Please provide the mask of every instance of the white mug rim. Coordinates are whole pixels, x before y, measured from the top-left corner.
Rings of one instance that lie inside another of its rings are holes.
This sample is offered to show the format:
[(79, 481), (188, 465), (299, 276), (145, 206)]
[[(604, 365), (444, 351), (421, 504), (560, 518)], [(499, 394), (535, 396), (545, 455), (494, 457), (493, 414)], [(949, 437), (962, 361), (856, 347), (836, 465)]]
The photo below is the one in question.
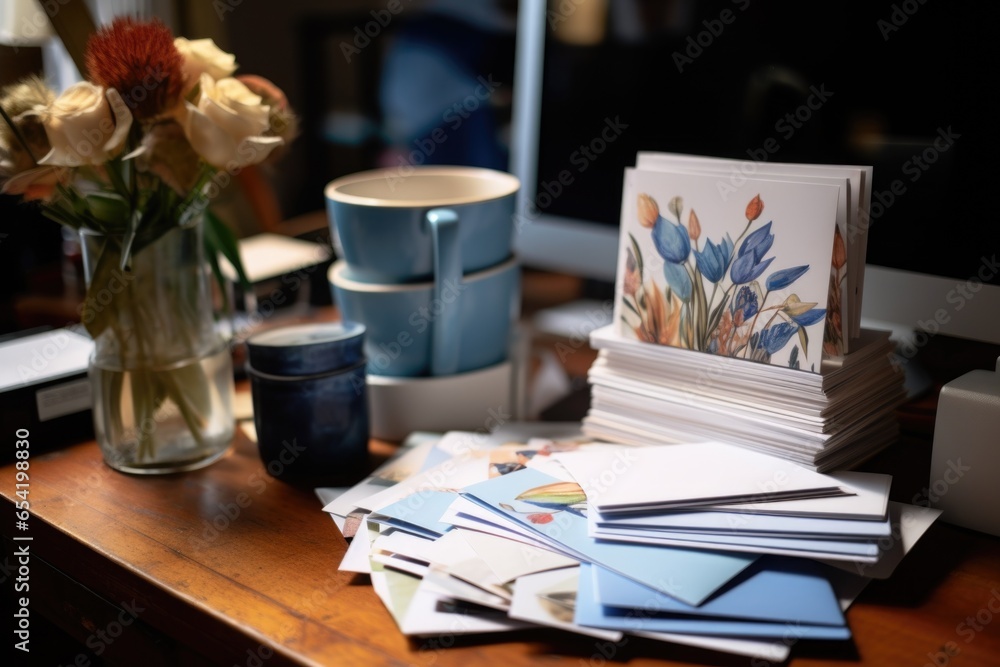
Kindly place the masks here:
[[(344, 271), (350, 268), (345, 260), (338, 260), (328, 269), (328, 279), (333, 285), (352, 292), (375, 293), (393, 293), (410, 292), (423, 290), (430, 291), (434, 285), (434, 280), (417, 283), (369, 283), (357, 280), (343, 275)], [(511, 270), (517, 266), (517, 258), (513, 256), (501, 263), (480, 271), (464, 275), (461, 280), (463, 284), (473, 283), (490, 278), (495, 275)]]
[[(328, 183), (323, 192), (327, 199), (338, 202), (363, 206), (387, 208), (432, 208), (482, 203), (514, 195), (520, 189), (520, 180), (515, 176), (507, 172), (479, 167), (459, 166), (427, 166), (425, 167), (412, 167), (413, 172), (405, 176), (401, 174), (402, 168), (384, 168), (359, 172), (338, 178)], [(387, 199), (376, 197), (362, 196), (343, 192), (341, 188), (387, 178), (408, 178), (412, 175), (429, 176), (447, 176), (479, 179), (483, 181), (494, 181), (497, 185), (496, 192), (486, 196), (439, 197), (426, 199)]]

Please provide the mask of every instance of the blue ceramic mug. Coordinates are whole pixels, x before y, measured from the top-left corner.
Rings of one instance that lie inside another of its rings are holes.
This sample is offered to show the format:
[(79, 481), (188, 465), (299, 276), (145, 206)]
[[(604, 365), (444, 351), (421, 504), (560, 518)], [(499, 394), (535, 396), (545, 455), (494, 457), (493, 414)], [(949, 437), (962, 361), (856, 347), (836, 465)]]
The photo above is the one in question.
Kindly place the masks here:
[(492, 366), (507, 359), (511, 327), (518, 317), (520, 304), (520, 271), (515, 259), (510, 259), (491, 268), (464, 276), (457, 281), (446, 280), (437, 285), (433, 282), (401, 284), (376, 284), (358, 280), (350, 266), (342, 260), (335, 263), (328, 272), (335, 300), (344, 318), (364, 323), (366, 328), (365, 349), (370, 374), (396, 376), (450, 375)]
[[(399, 283), (428, 281), (436, 276), (455, 280), (463, 274), (479, 271), (503, 262), (512, 254), (513, 218), (519, 182), (512, 174), (483, 168), (456, 166), (427, 166), (373, 170), (349, 175), (330, 182), (325, 189), (328, 217), (339, 252), (349, 265), (354, 280), (376, 283)], [(441, 275), (442, 270), (457, 271), (457, 275)]]

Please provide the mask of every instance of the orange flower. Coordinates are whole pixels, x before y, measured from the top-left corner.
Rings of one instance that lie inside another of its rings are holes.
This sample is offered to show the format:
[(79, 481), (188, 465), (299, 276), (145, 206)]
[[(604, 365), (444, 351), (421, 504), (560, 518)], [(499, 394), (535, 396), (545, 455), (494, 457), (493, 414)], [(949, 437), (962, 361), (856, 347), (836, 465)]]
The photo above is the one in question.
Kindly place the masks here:
[(645, 289), (646, 297), (646, 309), (643, 314), (641, 325), (634, 330), (638, 338), (642, 341), (662, 345), (677, 346), (680, 342), (680, 325), (681, 303), (677, 297), (673, 295), (669, 302), (665, 299), (664, 295), (654, 282), (650, 281)]
[(846, 247), (842, 236), (839, 227), (835, 229), (835, 233), (833, 253), (832, 264), (834, 268), (839, 269), (843, 267), (846, 263)]
[(170, 29), (158, 20), (144, 22), (128, 17), (120, 17), (93, 35), (88, 41), (85, 53), (86, 64), (93, 81), (101, 86), (118, 90), (137, 119), (150, 119), (169, 111), (179, 103), (184, 85), (183, 59), (176, 47)]
[(764, 208), (764, 205), (758, 193), (747, 205), (745, 213), (747, 220), (751, 222), (757, 219), (761, 214)]
[(643, 227), (652, 229), (660, 215), (657, 202), (647, 194), (641, 192), (638, 197), (638, 205), (637, 209), (639, 222)]
[(689, 213), (688, 228), (689, 235), (692, 240), (697, 240), (700, 236), (701, 232), (700, 221), (693, 208)]

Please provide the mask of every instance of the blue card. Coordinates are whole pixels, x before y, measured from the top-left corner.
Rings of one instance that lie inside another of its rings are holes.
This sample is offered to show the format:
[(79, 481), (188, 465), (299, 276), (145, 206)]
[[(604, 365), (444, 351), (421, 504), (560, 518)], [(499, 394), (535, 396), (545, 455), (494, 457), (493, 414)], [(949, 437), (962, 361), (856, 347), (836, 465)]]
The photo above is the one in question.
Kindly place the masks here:
[(664, 594), (675, 597), (690, 605), (698, 605), (755, 560), (755, 556), (738, 553), (598, 541), (588, 535), (587, 520), (581, 507), (585, 500), (578, 485), (559, 480), (529, 468), (466, 487), (462, 492), (463, 496), (529, 529), (550, 545), (578, 559), (598, 564)]
[(837, 596), (823, 573), (823, 565), (806, 559), (768, 556), (760, 559), (731, 581), (700, 606), (687, 605), (601, 567), (593, 568), (598, 598), (603, 606), (631, 609), (654, 609), (658, 612), (733, 619), (842, 626), (845, 622)]
[(574, 621), (579, 625), (625, 631), (666, 632), (685, 634), (774, 639), (793, 637), (797, 639), (844, 640), (851, 638), (850, 629), (846, 626), (808, 624), (796, 621), (754, 621), (742, 619), (737, 620), (715, 617), (702, 617), (660, 611), (651, 595), (643, 605), (636, 608), (628, 608), (605, 606), (599, 598), (595, 573), (598, 567), (584, 562), (581, 567)]
[(439, 537), (452, 528), (452, 526), (439, 520), (457, 496), (454, 491), (424, 490), (409, 495), (394, 503), (380, 509), (369, 517), (370, 521), (387, 525), (433, 539)]

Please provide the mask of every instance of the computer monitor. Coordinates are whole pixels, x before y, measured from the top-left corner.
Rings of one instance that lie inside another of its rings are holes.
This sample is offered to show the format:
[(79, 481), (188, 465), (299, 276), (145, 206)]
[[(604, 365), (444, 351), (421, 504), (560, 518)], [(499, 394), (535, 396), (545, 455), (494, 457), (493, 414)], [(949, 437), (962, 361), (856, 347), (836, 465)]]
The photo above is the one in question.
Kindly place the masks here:
[(1000, 43), (990, 32), (1000, 16), (1000, 5), (980, 3), (822, 3), (677, 0), (673, 2), (583, 0), (552, 2), (521, 0), (518, 11), (510, 170), (522, 179), (516, 247), (523, 264), (613, 283), (618, 255), (618, 224), (624, 167), (634, 165), (637, 150), (655, 150), (757, 160), (874, 165), (874, 178), (863, 308), (864, 323), (902, 333), (920, 330), (1000, 344), (1000, 229), (993, 181), (1000, 144), (995, 128), (995, 74), (1000, 64)]

